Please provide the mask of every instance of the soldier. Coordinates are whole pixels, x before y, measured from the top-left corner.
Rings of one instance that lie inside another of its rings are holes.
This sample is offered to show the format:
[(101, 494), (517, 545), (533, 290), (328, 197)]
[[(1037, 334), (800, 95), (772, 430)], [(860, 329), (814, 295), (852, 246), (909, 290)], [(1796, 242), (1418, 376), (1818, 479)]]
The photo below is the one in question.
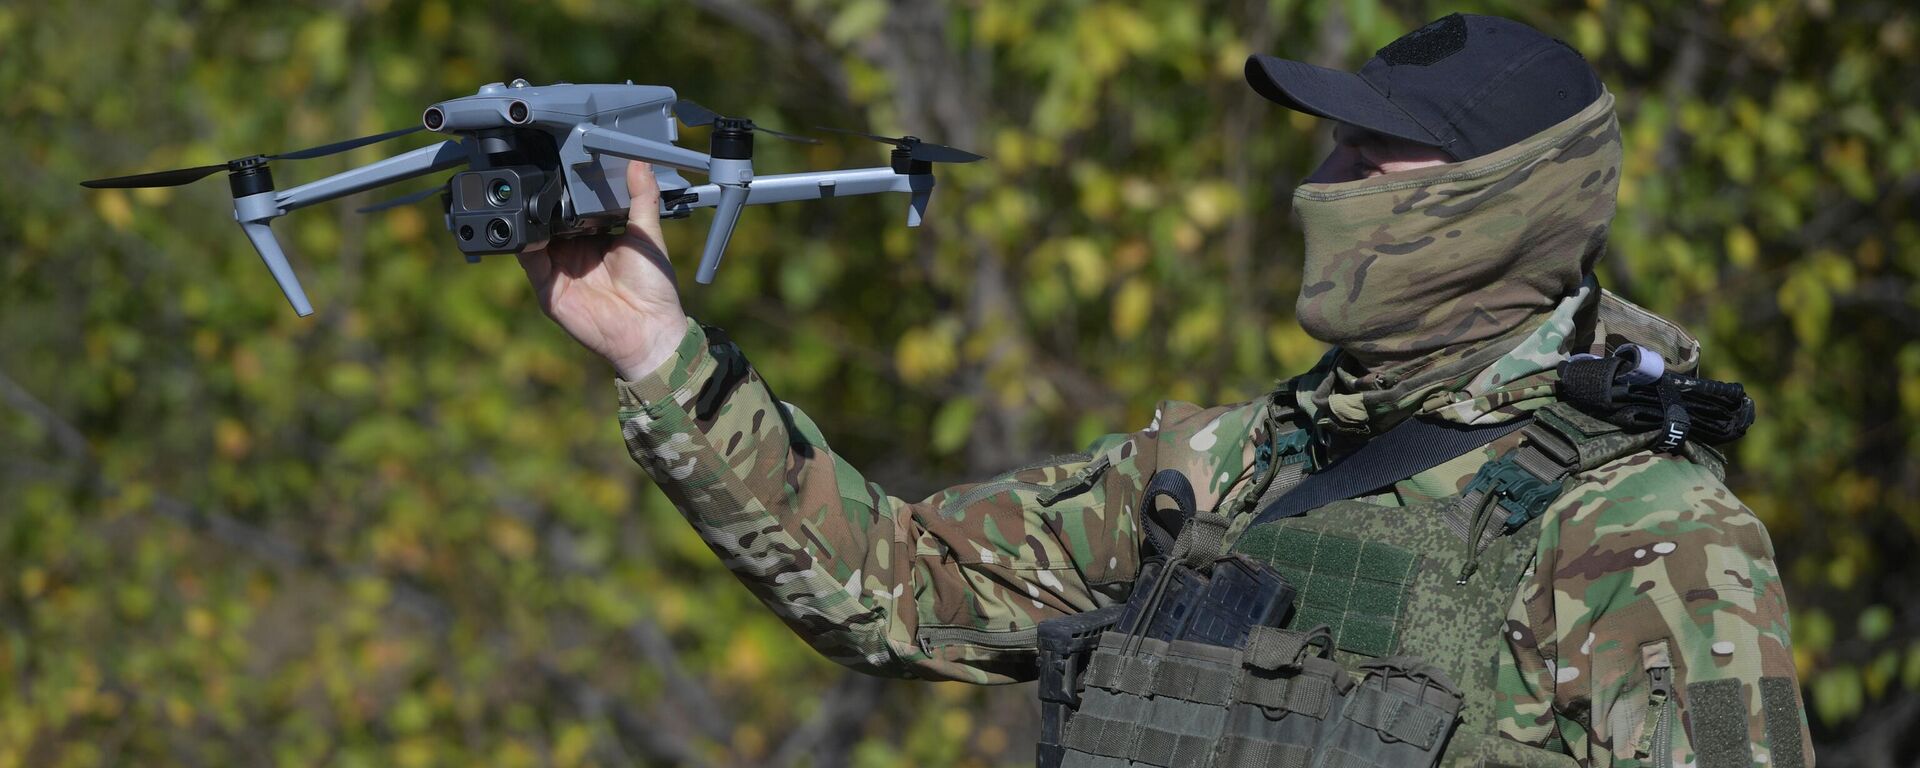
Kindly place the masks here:
[[(631, 454), (740, 580), (821, 654), (873, 675), (996, 684), (1035, 678), (1042, 622), (1114, 612), (1133, 595), (1185, 568), (1202, 586), (1230, 561), (1282, 576), (1294, 594), (1282, 626), (1243, 628), (1226, 644), (1146, 637), (1101, 647), (1061, 701), (1079, 710), (1042, 756), (1078, 765), (1747, 765), (1813, 765), (1790, 649), (1787, 601), (1764, 526), (1723, 484), (1719, 454), (1685, 436), (1687, 414), (1653, 408), (1673, 434), (1629, 428), (1566, 402), (1606, 403), (1623, 350), (1665, 365), (1647, 378), (1666, 387), (1698, 362), (1698, 344), (1675, 325), (1598, 288), (1593, 276), (1614, 210), (1622, 147), (1612, 97), (1577, 51), (1513, 20), (1452, 14), (1388, 44), (1356, 74), (1258, 55), (1247, 63), (1249, 84), (1278, 105), (1335, 121), (1337, 147), (1292, 200), (1307, 241), (1297, 316), (1307, 332), (1335, 347), (1318, 365), (1253, 402), (1208, 408), (1164, 401), (1144, 430), (1101, 437), (1083, 451), (914, 501), (890, 496), (835, 453), (808, 415), (776, 399), (735, 343), (683, 315), (657, 221), (657, 187), (645, 164), (628, 170), (633, 212), (620, 237), (563, 241), (519, 257), (549, 316), (616, 367), (620, 422)], [(1163, 511), (1147, 490), (1171, 473), (1185, 480), (1192, 498)], [(1569, 359), (1601, 360), (1608, 375), (1596, 380)]]

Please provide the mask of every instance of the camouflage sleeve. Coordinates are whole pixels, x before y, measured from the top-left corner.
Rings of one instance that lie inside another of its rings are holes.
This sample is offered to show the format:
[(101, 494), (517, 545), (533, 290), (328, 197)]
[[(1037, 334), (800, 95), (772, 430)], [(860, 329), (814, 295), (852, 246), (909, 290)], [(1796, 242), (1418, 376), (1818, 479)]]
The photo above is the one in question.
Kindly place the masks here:
[(1787, 602), (1768, 534), (1759, 519), (1725, 488), (1714, 470), (1675, 458), (1642, 452), (1583, 475), (1547, 512), (1535, 570), (1509, 614), (1501, 687), (1504, 735), (1526, 743), (1562, 745), (1585, 766), (1811, 766), (1814, 762), (1791, 654)]
[[(1031, 679), (1035, 674), (1036, 622), (1098, 607), (1124, 597), (1137, 573), (1141, 541), (1132, 506), (1155, 467), (1169, 459), (1210, 476), (1224, 463), (1207, 458), (1232, 446), (1233, 477), (1240, 476), (1239, 418), (1219, 424), (1228, 409), (1162, 408), (1172, 431), (1161, 429), (1161, 417), (1145, 432), (1106, 436), (1081, 454), (1059, 457), (982, 482), (947, 489), (917, 503), (890, 496), (829, 448), (820, 431), (801, 410), (778, 401), (735, 346), (721, 335), (691, 324), (675, 356), (642, 381), (619, 381), (620, 419), (630, 453), (726, 564), (750, 590), (818, 651), (840, 663), (875, 674), (994, 683)], [(1201, 435), (1213, 453), (1161, 448), (1168, 434)], [(1217, 485), (1193, 477), (1204, 493)]]

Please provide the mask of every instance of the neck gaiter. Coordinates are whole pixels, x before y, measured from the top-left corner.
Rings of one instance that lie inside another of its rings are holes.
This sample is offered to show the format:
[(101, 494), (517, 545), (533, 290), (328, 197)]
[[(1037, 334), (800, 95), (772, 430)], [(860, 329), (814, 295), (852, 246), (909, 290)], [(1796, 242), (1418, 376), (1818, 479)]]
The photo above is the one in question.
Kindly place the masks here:
[(1293, 197), (1305, 238), (1305, 263), (1296, 316), (1309, 335), (1340, 348), (1339, 375), (1328, 377), (1334, 393), (1359, 394), (1332, 410), (1349, 431), (1365, 435), (1391, 425), (1361, 423), (1382, 415), (1383, 405), (1419, 402), (1426, 392), (1461, 381), (1507, 352), (1577, 288), (1603, 254), (1618, 187), (1621, 147), (1611, 94), (1604, 93), (1591, 106), (1559, 124), (1505, 149), (1467, 161), (1342, 183), (1301, 185)]

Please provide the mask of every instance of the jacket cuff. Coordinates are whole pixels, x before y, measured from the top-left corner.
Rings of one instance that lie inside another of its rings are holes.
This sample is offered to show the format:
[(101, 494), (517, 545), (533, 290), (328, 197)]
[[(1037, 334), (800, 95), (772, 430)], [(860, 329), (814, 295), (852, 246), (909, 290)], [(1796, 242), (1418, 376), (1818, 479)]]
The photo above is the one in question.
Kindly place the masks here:
[(688, 318), (686, 331), (673, 353), (650, 374), (631, 381), (616, 376), (615, 382), (621, 411), (639, 410), (658, 403), (689, 400), (692, 392), (697, 391), (711, 375), (716, 366), (708, 347), (706, 335), (700, 324)]

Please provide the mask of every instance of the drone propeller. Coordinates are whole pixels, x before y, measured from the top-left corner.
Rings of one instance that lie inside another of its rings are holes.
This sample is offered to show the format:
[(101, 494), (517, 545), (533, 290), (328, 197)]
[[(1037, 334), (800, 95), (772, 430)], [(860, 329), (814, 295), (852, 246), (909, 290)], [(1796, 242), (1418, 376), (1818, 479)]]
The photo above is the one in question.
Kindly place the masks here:
[(228, 163), (154, 172), (95, 180), (81, 181), (82, 186), (95, 189), (116, 188), (172, 187), (189, 183), (230, 167)]
[(758, 133), (762, 133), (798, 143), (815, 144), (820, 143), (818, 139), (779, 131), (755, 125), (750, 119), (724, 116), (717, 113), (689, 99), (678, 99), (674, 106), (675, 113), (684, 124), (694, 127), (712, 125), (719, 129), (731, 129)]
[(984, 156), (947, 146), (926, 142), (914, 136), (890, 137), (852, 130), (820, 126), (815, 127), (820, 130), (863, 137), (891, 145), (907, 152), (912, 160), (926, 162), (959, 163), (968, 163), (984, 159)]
[(179, 186), (196, 181), (221, 170), (238, 171), (257, 167), (267, 161), (285, 159), (310, 159), (343, 152), (422, 130), (421, 126), (411, 127), (280, 154), (248, 156), (219, 164), (84, 181), (81, 186), (92, 188), (131, 188)]

